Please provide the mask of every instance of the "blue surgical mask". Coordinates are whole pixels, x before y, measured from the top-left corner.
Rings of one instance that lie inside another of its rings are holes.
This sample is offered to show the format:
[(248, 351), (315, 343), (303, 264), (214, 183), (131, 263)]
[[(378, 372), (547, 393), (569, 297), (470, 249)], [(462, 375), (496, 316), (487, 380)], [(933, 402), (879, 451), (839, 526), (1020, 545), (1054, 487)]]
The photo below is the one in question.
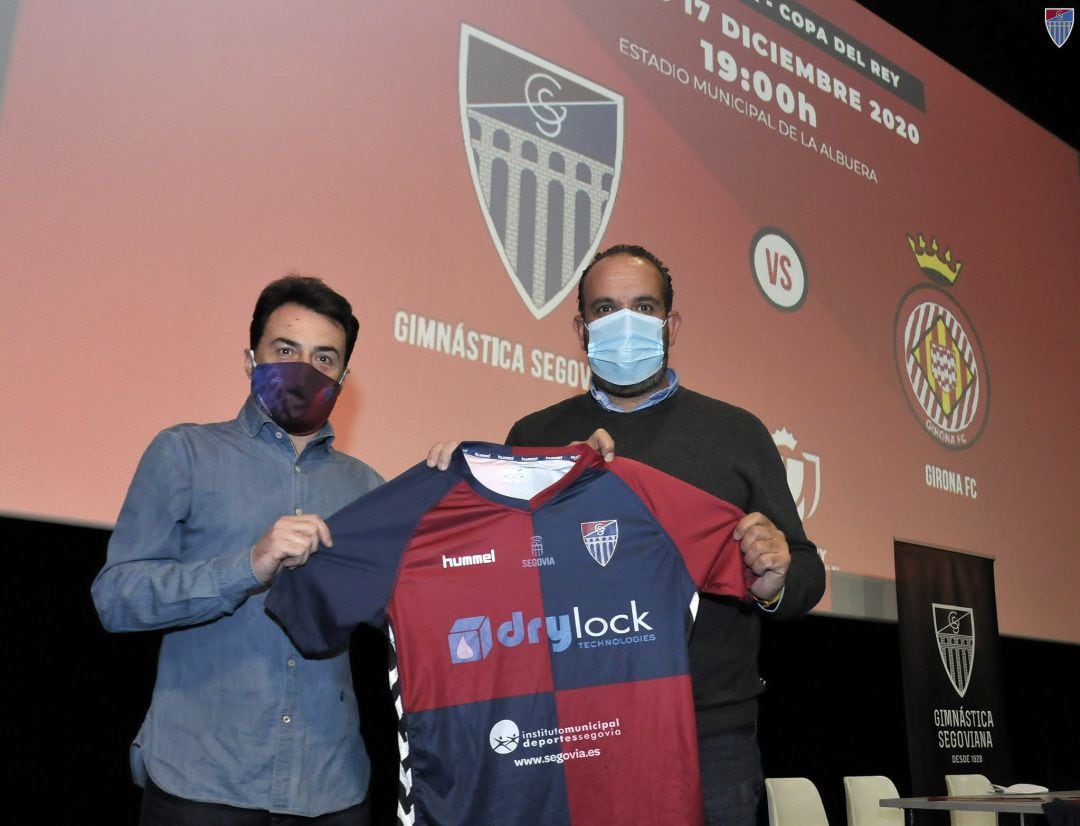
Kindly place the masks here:
[(664, 361), (663, 328), (667, 321), (625, 309), (602, 317), (587, 325), (588, 333), (587, 357), (592, 371), (603, 380), (619, 386), (629, 386), (644, 381), (661, 369)]

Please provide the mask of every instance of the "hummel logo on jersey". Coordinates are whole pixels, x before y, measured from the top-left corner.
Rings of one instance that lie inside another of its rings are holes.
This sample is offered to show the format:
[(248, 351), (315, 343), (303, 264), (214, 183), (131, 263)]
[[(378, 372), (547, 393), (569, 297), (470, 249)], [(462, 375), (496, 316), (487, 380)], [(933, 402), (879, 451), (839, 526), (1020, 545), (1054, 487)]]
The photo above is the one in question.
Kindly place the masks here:
[(618, 539), (618, 520), (611, 519), (580, 523), (582, 538), (591, 557), (600, 565), (606, 567), (612, 558), (615, 551)]
[[(526, 641), (530, 644), (539, 644), (542, 629), (554, 652), (562, 652), (569, 648), (574, 639), (583, 640), (579, 647), (596, 647), (592, 641), (612, 635), (623, 637), (654, 631), (646, 620), (650, 611), (639, 612), (635, 600), (630, 600), (630, 613), (616, 614), (609, 618), (599, 617), (582, 618), (580, 608), (574, 605), (571, 614), (531, 618), (526, 622), (521, 611), (512, 612), (511, 618), (498, 626), (496, 634), (499, 643), (505, 647), (515, 647)], [(448, 637), (451, 663), (473, 662), (486, 658), (492, 649), (491, 621), (486, 615), (455, 620)], [(632, 641), (639, 642), (644, 640), (631, 636)]]
[(442, 555), (442, 564), (443, 568), (470, 566), (476, 565), (491, 564), (495, 563), (495, 549), (491, 548), (487, 553), (466, 555), (452, 556)]

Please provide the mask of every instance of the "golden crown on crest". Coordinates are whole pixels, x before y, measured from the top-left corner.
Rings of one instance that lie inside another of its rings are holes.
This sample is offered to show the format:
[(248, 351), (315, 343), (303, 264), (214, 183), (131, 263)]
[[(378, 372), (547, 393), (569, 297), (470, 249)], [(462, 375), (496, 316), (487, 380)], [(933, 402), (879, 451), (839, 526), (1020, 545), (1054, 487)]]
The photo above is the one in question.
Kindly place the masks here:
[(929, 276), (942, 278), (950, 284), (954, 283), (958, 277), (962, 268), (962, 261), (954, 261), (950, 248), (941, 252), (937, 239), (932, 237), (928, 243), (920, 233), (916, 238), (906, 234), (908, 243), (920, 268)]

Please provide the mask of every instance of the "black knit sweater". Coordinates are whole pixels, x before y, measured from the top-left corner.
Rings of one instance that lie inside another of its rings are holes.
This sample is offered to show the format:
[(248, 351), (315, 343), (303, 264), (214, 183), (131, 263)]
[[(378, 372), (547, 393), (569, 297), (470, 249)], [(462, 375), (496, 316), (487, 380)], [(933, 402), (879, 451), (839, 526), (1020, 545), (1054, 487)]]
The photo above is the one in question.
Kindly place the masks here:
[(790, 546), (792, 560), (781, 601), (775, 613), (767, 614), (751, 602), (703, 595), (690, 641), (691, 672), (700, 733), (728, 730), (757, 720), (757, 697), (763, 690), (757, 667), (762, 615), (779, 619), (801, 617), (816, 604), (824, 592), (824, 569), (813, 544), (807, 539), (788, 487), (784, 467), (769, 432), (755, 416), (739, 408), (681, 387), (662, 403), (626, 414), (607, 411), (587, 392), (520, 419), (511, 429), (506, 444), (521, 446), (555, 446), (586, 438), (599, 427), (613, 435), (617, 455), (646, 463), (750, 512), (760, 511), (782, 530)]

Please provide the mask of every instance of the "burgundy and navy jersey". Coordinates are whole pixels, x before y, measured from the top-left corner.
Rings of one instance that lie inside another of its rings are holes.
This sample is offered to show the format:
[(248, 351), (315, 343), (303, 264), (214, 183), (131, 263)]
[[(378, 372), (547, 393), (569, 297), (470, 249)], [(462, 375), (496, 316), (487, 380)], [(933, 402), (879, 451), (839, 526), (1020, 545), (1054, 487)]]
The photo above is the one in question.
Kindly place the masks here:
[(323, 547), (303, 567), (281, 573), (265, 602), (302, 651), (313, 655), (341, 649), (360, 622), (388, 628), (396, 656), (396, 693), (402, 733), (402, 822), (422, 824), (694, 824), (703, 819), (687, 646), (698, 590), (743, 598), (752, 579), (731, 533), (743, 514), (738, 508), (645, 465), (623, 458), (607, 463), (587, 445), (539, 449), (470, 443), (461, 446), (445, 473), (420, 464), (329, 518), (334, 547)]

